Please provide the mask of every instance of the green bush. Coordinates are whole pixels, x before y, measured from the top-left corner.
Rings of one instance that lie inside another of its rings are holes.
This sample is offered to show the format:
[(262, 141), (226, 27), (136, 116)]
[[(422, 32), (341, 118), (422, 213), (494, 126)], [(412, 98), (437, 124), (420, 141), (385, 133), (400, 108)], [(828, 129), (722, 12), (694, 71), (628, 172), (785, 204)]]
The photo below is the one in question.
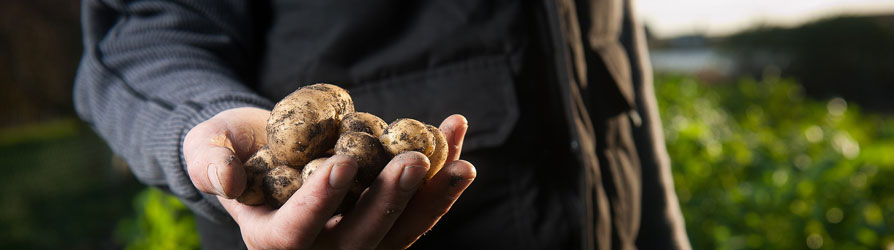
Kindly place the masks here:
[(135, 216), (121, 220), (116, 232), (117, 239), (129, 250), (156, 249), (199, 249), (199, 240), (193, 214), (175, 197), (154, 188), (146, 188), (134, 198)]
[(894, 246), (894, 187), (886, 182), (894, 179), (894, 119), (860, 112), (858, 108), (837, 97), (824, 103), (804, 98), (800, 85), (790, 80), (741, 80), (736, 83), (709, 85), (682, 76), (658, 76), (656, 83), (656, 91), (672, 163), (675, 183), (690, 239), (695, 249), (878, 249)]

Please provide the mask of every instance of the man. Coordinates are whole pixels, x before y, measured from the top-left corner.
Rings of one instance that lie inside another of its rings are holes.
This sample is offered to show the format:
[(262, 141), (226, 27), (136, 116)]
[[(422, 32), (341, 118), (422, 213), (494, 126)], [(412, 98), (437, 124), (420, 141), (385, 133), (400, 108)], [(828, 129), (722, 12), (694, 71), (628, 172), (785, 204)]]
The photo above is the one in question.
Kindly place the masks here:
[[(651, 78), (641, 29), (635, 20), (628, 0), (489, 1), (471, 0), (401, 2), (395, 1), (140, 1), (88, 0), (83, 3), (85, 53), (77, 79), (75, 98), (79, 114), (105, 138), (116, 153), (126, 158), (140, 181), (169, 190), (195, 211), (205, 249), (241, 248), (243, 241), (251, 248), (402, 248), (412, 244), (421, 249), (689, 249), (672, 182), (651, 85)], [(414, 174), (427, 168), (427, 162), (413, 153), (395, 158), (381, 175), (367, 202), (342, 217), (329, 217), (342, 192), (340, 182), (354, 174), (353, 161), (338, 156), (326, 162), (323, 173), (315, 176), (281, 209), (242, 206), (230, 199), (240, 194), (245, 179), (239, 161), (226, 161), (233, 156), (242, 161), (264, 141), (262, 124), (272, 103), (303, 85), (317, 82), (336, 83), (350, 91), (358, 110), (376, 114), (389, 121), (399, 117), (413, 117), (434, 125), (454, 113), (442, 123), (441, 130), (452, 140), (451, 162), (434, 181), (422, 184)], [(465, 195), (450, 207), (464, 189)]]

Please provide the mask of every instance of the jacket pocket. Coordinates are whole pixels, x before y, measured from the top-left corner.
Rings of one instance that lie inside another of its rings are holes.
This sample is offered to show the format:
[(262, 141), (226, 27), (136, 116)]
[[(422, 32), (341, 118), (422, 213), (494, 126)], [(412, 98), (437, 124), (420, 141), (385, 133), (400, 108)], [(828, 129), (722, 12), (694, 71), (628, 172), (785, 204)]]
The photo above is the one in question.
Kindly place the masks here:
[(437, 126), (451, 114), (462, 114), (469, 120), (469, 127), (463, 146), (465, 151), (502, 145), (512, 131), (519, 116), (519, 111), (512, 73), (505, 57), (494, 56), (476, 58), (378, 80), (358, 84), (349, 89), (358, 111), (376, 114), (389, 123), (399, 118), (413, 118)]

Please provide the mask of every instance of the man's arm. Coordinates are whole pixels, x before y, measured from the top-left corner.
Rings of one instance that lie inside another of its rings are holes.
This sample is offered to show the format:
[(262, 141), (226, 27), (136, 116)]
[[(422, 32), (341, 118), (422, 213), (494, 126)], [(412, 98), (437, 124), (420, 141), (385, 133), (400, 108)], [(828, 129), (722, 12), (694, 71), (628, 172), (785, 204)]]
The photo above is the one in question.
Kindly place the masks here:
[(476, 176), (475, 168), (468, 162), (459, 159), (464, 136), (468, 127), (466, 119), (458, 115), (448, 117), (440, 128), (448, 139), (449, 152), (447, 164), (432, 180), (422, 183), (430, 162), (418, 152), (404, 153), (392, 160), (357, 203), (354, 212), (332, 217), (356, 172), (356, 165), (350, 157), (334, 156), (279, 209), (262, 206), (247, 206), (227, 198), (238, 197), (246, 179), (240, 163), (266, 141), (265, 126), (271, 102), (255, 94), (237, 80), (250, 70), (251, 37), (247, 3), (236, 1), (210, 1), (204, 6), (193, 1), (141, 1), (133, 3), (118, 1), (86, 0), (84, 6), (85, 54), (76, 80), (75, 101), (79, 115), (103, 136), (115, 152), (126, 159), (137, 177), (145, 183), (169, 189), (196, 213), (218, 223), (234, 220), (239, 224), (245, 242), (250, 248), (267, 249), (319, 248), (324, 249), (359, 249), (363, 248), (400, 249), (407, 247), (436, 224)]
[(238, 80), (251, 71), (251, 21), (248, 1), (216, 1), (206, 4), (195, 1), (149, 1), (85, 0), (82, 5), (82, 12), (85, 50), (76, 79), (74, 99), (78, 113), (86, 121), (107, 141), (115, 153), (124, 157), (134, 173), (142, 182), (170, 190), (195, 212), (218, 223), (231, 220), (214, 196), (199, 192), (192, 184), (184, 166), (180, 148), (186, 134), (194, 126), (225, 110), (241, 107), (272, 107), (271, 102), (253, 93)]

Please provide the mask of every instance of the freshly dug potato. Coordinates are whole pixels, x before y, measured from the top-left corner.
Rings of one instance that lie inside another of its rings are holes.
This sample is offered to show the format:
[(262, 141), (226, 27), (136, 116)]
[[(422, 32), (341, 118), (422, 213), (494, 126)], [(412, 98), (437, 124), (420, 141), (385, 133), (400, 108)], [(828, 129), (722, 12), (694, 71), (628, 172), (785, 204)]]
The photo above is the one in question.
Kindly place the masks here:
[(354, 110), (353, 102), (347, 91), (334, 85), (326, 84), (316, 84), (303, 87), (289, 95), (275, 105), (267, 124), (267, 142), (274, 157), (288, 165), (299, 169), (307, 163), (333, 147), (338, 137), (338, 129), (343, 117)]
[(328, 157), (324, 157), (322, 158), (318, 158), (313, 160), (303, 167), (301, 174), (301, 178), (303, 182), (306, 182), (309, 177), (313, 174), (313, 172), (327, 160), (328, 160)]
[(435, 148), (435, 139), (433, 134), (426, 128), (425, 124), (416, 120), (407, 118), (394, 121), (388, 126), (383, 134), (379, 138), (386, 150), (393, 155), (397, 155), (404, 152), (413, 151), (420, 152), (427, 156), (431, 155)]
[(381, 143), (376, 137), (364, 132), (347, 132), (340, 137), (335, 147), (335, 154), (351, 156), (356, 162), (358, 168), (354, 183), (346, 196), (338, 210), (341, 213), (351, 210), (358, 199), (365, 189), (369, 187), (392, 157), (383, 147)]
[(388, 124), (386, 123), (380, 118), (372, 114), (363, 112), (355, 112), (346, 115), (342, 120), (339, 130), (339, 135), (349, 132), (365, 132), (377, 138), (382, 135)]
[(446, 138), (442, 132), (437, 128), (431, 125), (425, 125), (428, 131), (433, 134), (435, 141), (435, 149), (429, 157), (430, 163), (430, 168), (425, 178), (426, 181), (431, 179), (444, 165), (447, 159), (449, 149), (448, 147)]
[(387, 153), (378, 139), (368, 133), (360, 132), (347, 132), (340, 137), (335, 147), (335, 151), (336, 155), (346, 155), (350, 156), (357, 162), (358, 170), (356, 177), (357, 181), (364, 187), (369, 186), (382, 170), (392, 157), (391, 155)]
[(345, 212), (351, 209), (366, 188), (370, 186), (385, 166), (395, 155), (409, 151), (417, 151), (429, 158), (431, 166), (425, 180), (431, 179), (444, 165), (448, 154), (448, 145), (445, 137), (436, 127), (411, 119), (399, 119), (389, 125), (373, 114), (354, 111), (353, 101), (347, 91), (331, 84), (315, 84), (298, 89), (276, 104), (266, 125), (268, 144), (244, 163), (247, 179), (246, 189), (237, 201), (250, 205), (266, 204), (275, 208), (281, 207), (323, 163), (332, 155), (349, 155), (358, 163), (358, 173), (338, 212)]
[(246, 184), (246, 188), (242, 194), (236, 200), (242, 203), (249, 205), (259, 205), (264, 204), (263, 180), (268, 171), (274, 167), (273, 157), (267, 146), (264, 146), (243, 164), (247, 179)]
[(394, 155), (409, 151), (416, 151), (422, 153), (430, 159), (430, 168), (425, 178), (426, 181), (431, 179), (443, 166), (446, 161), (447, 155), (449, 150), (445, 136), (441, 133), (439, 129), (431, 125), (428, 125), (412, 119), (399, 119), (388, 126), (384, 134), (379, 138), (388, 152)]
[(279, 165), (270, 170), (264, 177), (263, 182), (263, 191), (265, 195), (265, 200), (268, 205), (275, 208), (279, 208), (289, 199), (292, 194), (300, 188), (303, 183), (301, 176), (301, 171), (285, 165)]

